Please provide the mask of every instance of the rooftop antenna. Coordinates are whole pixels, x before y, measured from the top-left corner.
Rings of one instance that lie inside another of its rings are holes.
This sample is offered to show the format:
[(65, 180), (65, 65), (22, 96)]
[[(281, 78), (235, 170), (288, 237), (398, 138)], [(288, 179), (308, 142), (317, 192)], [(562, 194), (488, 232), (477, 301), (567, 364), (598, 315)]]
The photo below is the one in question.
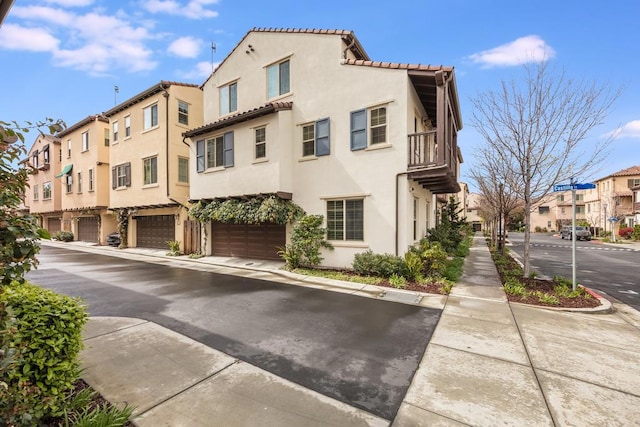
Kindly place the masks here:
[(212, 42), (211, 43), (211, 61), (212, 73), (214, 70), (214, 54), (216, 51), (216, 44)]
[(114, 87), (114, 105), (117, 105), (117, 95), (119, 92), (119, 88), (116, 84)]

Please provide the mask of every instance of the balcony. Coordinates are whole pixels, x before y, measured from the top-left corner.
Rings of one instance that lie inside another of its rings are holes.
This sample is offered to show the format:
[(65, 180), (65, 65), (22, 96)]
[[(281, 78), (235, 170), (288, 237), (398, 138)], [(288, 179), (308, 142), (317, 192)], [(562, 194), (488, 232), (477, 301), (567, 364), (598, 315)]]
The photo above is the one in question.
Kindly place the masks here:
[(458, 182), (458, 150), (454, 138), (442, 143), (437, 139), (438, 131), (428, 131), (430, 132), (417, 133), (408, 135), (408, 177), (435, 194), (458, 193), (460, 189)]

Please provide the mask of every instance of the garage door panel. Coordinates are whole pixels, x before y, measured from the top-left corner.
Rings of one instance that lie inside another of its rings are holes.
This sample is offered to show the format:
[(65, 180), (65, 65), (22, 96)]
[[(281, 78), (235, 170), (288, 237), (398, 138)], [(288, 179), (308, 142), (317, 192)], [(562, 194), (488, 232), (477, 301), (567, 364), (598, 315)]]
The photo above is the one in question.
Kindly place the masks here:
[(136, 247), (142, 247), (162, 249), (168, 249), (167, 241), (175, 240), (175, 220), (173, 215), (155, 215), (153, 216), (144, 216), (136, 217), (137, 224), (136, 233)]
[(97, 217), (79, 217), (78, 220), (78, 233), (77, 240), (88, 242), (99, 243), (99, 222)]
[(284, 246), (286, 238), (285, 230), (285, 226), (273, 224), (227, 224), (215, 222), (212, 225), (212, 255), (217, 256), (229, 256), (262, 259), (272, 259), (277, 260), (281, 258), (277, 255), (278, 247)]
[(61, 231), (61, 222), (60, 218), (48, 218), (47, 221), (47, 229), (51, 235), (52, 234)]

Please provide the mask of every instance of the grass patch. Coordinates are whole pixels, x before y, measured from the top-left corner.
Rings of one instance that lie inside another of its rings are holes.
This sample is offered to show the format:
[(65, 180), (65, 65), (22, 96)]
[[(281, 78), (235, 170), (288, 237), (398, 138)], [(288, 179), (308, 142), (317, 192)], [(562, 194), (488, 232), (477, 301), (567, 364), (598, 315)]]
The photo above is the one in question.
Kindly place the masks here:
[(363, 276), (344, 271), (298, 268), (293, 270), (293, 272), (304, 275), (331, 279), (365, 284), (374, 285), (382, 283), (384, 279), (379, 277)]

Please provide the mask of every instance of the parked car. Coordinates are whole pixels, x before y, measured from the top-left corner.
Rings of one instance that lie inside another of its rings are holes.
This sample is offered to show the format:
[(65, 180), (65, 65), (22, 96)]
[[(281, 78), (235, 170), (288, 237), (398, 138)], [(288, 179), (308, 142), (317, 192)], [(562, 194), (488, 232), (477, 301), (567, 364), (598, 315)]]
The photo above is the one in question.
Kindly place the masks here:
[[(591, 240), (592, 235), (588, 228), (584, 226), (576, 226), (576, 240), (587, 240), (587, 241)], [(563, 226), (560, 232), (560, 236), (563, 240), (566, 238), (570, 240), (572, 239), (572, 226)]]
[(107, 244), (111, 246), (115, 246), (116, 247), (120, 245), (120, 237), (119, 233), (115, 232), (116, 233), (112, 233), (107, 236)]

